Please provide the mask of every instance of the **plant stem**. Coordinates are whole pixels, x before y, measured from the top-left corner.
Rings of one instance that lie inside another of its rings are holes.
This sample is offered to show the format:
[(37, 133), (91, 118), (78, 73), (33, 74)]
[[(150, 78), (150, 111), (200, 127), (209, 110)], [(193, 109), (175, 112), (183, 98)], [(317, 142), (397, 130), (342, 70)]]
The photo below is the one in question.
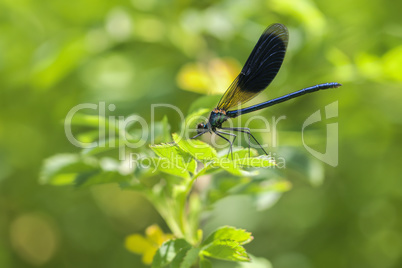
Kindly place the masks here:
[(171, 207), (168, 203), (170, 203), (166, 200), (160, 200), (151, 193), (147, 195), (151, 202), (154, 206), (161, 216), (165, 221), (169, 228), (171, 230), (175, 237), (179, 238), (183, 238), (184, 237), (184, 233), (179, 223), (176, 218), (176, 217), (172, 216), (175, 214)]

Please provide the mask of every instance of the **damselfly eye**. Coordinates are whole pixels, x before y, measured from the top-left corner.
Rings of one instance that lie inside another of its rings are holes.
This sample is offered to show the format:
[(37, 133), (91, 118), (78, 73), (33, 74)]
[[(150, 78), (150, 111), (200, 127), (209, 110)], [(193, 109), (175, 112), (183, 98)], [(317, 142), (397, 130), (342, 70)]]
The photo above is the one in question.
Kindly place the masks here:
[(205, 132), (205, 125), (203, 123), (199, 123), (197, 126), (197, 133), (201, 133)]

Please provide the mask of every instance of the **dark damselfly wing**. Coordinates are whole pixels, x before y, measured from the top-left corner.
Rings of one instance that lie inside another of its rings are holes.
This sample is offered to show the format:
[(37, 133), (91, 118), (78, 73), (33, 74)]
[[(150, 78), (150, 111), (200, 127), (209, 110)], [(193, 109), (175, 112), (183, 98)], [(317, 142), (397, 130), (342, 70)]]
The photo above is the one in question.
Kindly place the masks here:
[(232, 83), (222, 97), (217, 106), (218, 109), (227, 111), (232, 108), (244, 103), (255, 97), (270, 84), (278, 72), (283, 62), (288, 42), (288, 32), (286, 27), (281, 24), (272, 24), (262, 34), (240, 73)]

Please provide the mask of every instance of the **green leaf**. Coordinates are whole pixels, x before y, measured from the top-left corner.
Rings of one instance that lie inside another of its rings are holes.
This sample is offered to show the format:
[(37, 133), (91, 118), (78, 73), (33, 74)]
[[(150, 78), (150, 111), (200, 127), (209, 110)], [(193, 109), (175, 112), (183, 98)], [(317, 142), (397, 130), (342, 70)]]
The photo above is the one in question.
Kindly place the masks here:
[(169, 125), (167, 116), (165, 115), (161, 121), (157, 122), (153, 125), (153, 131), (155, 136), (154, 141), (154, 142), (158, 143), (159, 142), (167, 142), (171, 141), (170, 130), (170, 125)]
[(198, 193), (193, 192), (188, 198), (188, 206), (187, 227), (188, 233), (193, 234), (193, 244), (197, 244), (201, 242), (202, 240), (202, 230), (197, 228), (199, 228), (200, 221), (199, 223), (199, 221), (201, 212), (203, 211), (203, 204), (200, 197)]
[[(197, 260), (199, 255), (200, 249), (196, 248), (192, 248), (187, 251), (183, 259), (180, 259), (180, 263), (179, 261), (177, 263), (179, 264), (178, 267), (183, 268), (190, 268), (195, 264)], [(172, 267), (176, 267), (174, 265), (176, 260), (175, 259), (172, 263)], [(179, 260), (178, 258), (176, 259)]]
[(164, 158), (169, 159), (174, 157), (178, 155), (177, 149), (178, 151), (178, 149), (175, 143), (161, 143), (163, 144), (149, 145), (149, 146), (158, 156)]
[(216, 240), (202, 248), (201, 254), (205, 256), (223, 260), (232, 261), (251, 261), (246, 251), (238, 242), (231, 240)]
[(163, 142), (167, 142), (170, 141), (171, 138), (170, 133), (171, 128), (169, 124), (167, 116), (165, 115), (162, 120), (161, 122), (163, 127), (162, 129), (163, 135)]
[(289, 182), (285, 180), (280, 180), (272, 179), (268, 181), (266, 180), (253, 180), (246, 184), (244, 184), (238, 187), (236, 186), (231, 189), (230, 188), (230, 193), (233, 194), (254, 194), (277, 193), (281, 193), (290, 190), (291, 186)]
[(40, 174), (39, 182), (44, 184), (63, 185), (69, 185), (74, 184), (76, 178), (79, 173), (94, 172), (100, 170), (98, 162), (95, 158), (83, 157), (77, 154), (60, 154), (51, 157), (45, 160)]
[(150, 147), (159, 157), (164, 158), (170, 161), (173, 165), (177, 166), (182, 169), (187, 170), (194, 174), (196, 170), (197, 166), (196, 162), (192, 157), (191, 155), (182, 150), (174, 143), (164, 143), (162, 144), (154, 145), (150, 145)]
[(111, 183), (122, 183), (128, 181), (133, 177), (129, 175), (123, 175), (121, 174), (117, 171), (100, 171), (96, 173), (84, 174), (79, 174), (76, 179), (76, 185), (82, 187), (87, 187), (93, 185)]
[(212, 268), (212, 263), (209, 261), (211, 260), (209, 260), (202, 255), (200, 257), (200, 268)]
[(250, 233), (242, 229), (238, 229), (229, 226), (225, 226), (218, 229), (209, 236), (201, 245), (201, 250), (200, 255), (213, 258), (231, 261), (249, 261), (250, 259), (246, 251), (242, 246), (243, 245), (250, 242), (253, 238)]
[(94, 146), (90, 148), (86, 148), (81, 151), (81, 154), (86, 155), (94, 155), (109, 151), (121, 147), (119, 146), (123, 146), (119, 144), (123, 144), (122, 141), (114, 139), (109, 139), (99, 144), (99, 142)]
[[(255, 156), (257, 155), (257, 150), (250, 148), (250, 153), (249, 155), (249, 150), (248, 148), (238, 147), (233, 147), (233, 159), (238, 159), (247, 158), (251, 157), (248, 155)], [(218, 153), (218, 156), (221, 157), (226, 157), (232, 159), (231, 154), (229, 154), (229, 149), (227, 150), (223, 150)]]
[[(93, 132), (94, 135), (99, 136), (99, 128), (105, 129), (105, 130), (106, 135), (109, 131), (113, 130), (116, 136), (118, 136), (120, 132), (119, 123), (118, 121), (113, 123), (106, 118), (102, 116), (98, 115), (91, 115), (87, 114), (77, 113), (71, 118), (71, 125), (79, 126), (83, 126), (97, 128), (96, 132)], [(90, 131), (86, 134), (79, 134), (82, 135), (88, 135), (88, 134), (92, 135)]]
[(215, 160), (217, 159), (217, 155), (216, 150), (207, 144), (199, 140), (185, 140), (180, 137), (175, 133), (172, 135), (173, 139), (180, 148), (184, 151), (188, 153), (193, 157), (196, 159), (203, 161), (208, 161)]
[(228, 196), (239, 195), (248, 195), (251, 199), (257, 210), (264, 210), (272, 206), (280, 197), (283, 192), (287, 191), (291, 188), (291, 184), (287, 181), (279, 178), (265, 178), (263, 174), (259, 174), (259, 178), (251, 177), (235, 179), (232, 177), (220, 177), (216, 181), (216, 179), (211, 182), (207, 200), (208, 205), (212, 205), (219, 200)]
[(256, 172), (252, 172), (246, 171), (242, 169), (242, 165), (238, 164), (235, 162), (227, 158), (219, 158), (215, 163), (214, 161), (213, 166), (217, 166), (234, 175), (239, 176), (250, 176), (255, 175), (258, 173)]
[(234, 162), (239, 165), (249, 167), (259, 167), (264, 168), (272, 166), (275, 166), (275, 162), (271, 159), (264, 157), (254, 157), (250, 158), (245, 158), (237, 159), (235, 158)]
[[(152, 268), (157, 268), (164, 267), (170, 264), (170, 263), (179, 264), (185, 259), (186, 253), (193, 247), (183, 239), (176, 239), (174, 240), (170, 240), (162, 244), (162, 245), (157, 251), (153, 259)], [(174, 267), (179, 267), (178, 265)]]
[(231, 240), (235, 241), (241, 245), (246, 244), (252, 241), (253, 239), (250, 232), (245, 231), (247, 230), (242, 229), (238, 229), (234, 227), (230, 226), (224, 226), (211, 233), (208, 237), (202, 244), (202, 245), (206, 245), (213, 242), (213, 241), (220, 240)]
[(71, 125), (89, 126), (93, 127), (97, 127), (97, 128), (101, 125), (105, 125), (107, 120), (106, 118), (98, 115), (92, 115), (77, 113), (71, 119)]
[(164, 173), (180, 177), (185, 179), (189, 179), (191, 177), (190, 176), (187, 170), (176, 165), (165, 158), (150, 158), (152, 166), (158, 170)]
[(99, 138), (99, 130), (97, 129), (91, 129), (90, 131), (86, 131), (81, 133), (79, 133), (76, 135), (77, 139), (79, 142), (88, 143), (95, 143)]
[(238, 185), (244, 185), (244, 181), (237, 178), (233, 178), (232, 176), (220, 176), (220, 178), (218, 179), (212, 180), (209, 186), (209, 191), (207, 192), (208, 198), (205, 200), (209, 203), (207, 204), (212, 204), (228, 195), (229, 190), (235, 187), (238, 187)]
[(267, 259), (263, 258), (260, 258), (250, 255), (252, 261), (250, 262), (242, 262), (237, 264), (236, 268), (270, 268), (274, 267), (272, 265)]

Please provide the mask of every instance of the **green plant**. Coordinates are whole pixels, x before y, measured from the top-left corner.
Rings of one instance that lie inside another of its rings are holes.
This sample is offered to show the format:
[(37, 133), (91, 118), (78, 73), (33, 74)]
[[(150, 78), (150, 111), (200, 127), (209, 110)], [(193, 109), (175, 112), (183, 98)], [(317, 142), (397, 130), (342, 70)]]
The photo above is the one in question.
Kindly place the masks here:
[[(200, 140), (185, 140), (177, 134), (170, 135), (170, 127), (166, 118), (154, 124), (155, 140), (159, 143), (134, 149), (126, 148), (124, 142), (128, 140), (134, 142), (141, 140), (139, 130), (123, 130), (117, 127), (120, 122), (112, 122), (102, 117), (81, 114), (72, 121), (73, 126), (83, 126), (91, 129), (79, 135), (82, 141), (97, 142), (98, 146), (88, 149), (84, 149), (78, 154), (62, 154), (51, 157), (45, 161), (40, 178), (42, 183), (56, 185), (71, 185), (82, 187), (105, 183), (119, 183), (121, 188), (140, 192), (146, 196), (163, 218), (173, 235), (164, 235), (157, 226), (149, 229), (146, 238), (136, 235), (126, 241), (126, 247), (137, 253), (144, 254), (144, 263), (149, 263), (153, 256), (152, 267), (191, 267), (198, 262), (201, 267), (211, 267), (210, 258), (239, 262), (246, 262), (251, 259), (243, 246), (253, 239), (250, 232), (230, 226), (222, 226), (204, 238), (200, 226), (200, 215), (211, 208), (218, 201), (230, 195), (251, 195), (260, 206), (267, 195), (277, 194), (288, 190), (291, 186), (287, 181), (273, 174), (271, 169), (276, 167), (274, 161), (266, 156), (257, 157), (255, 149), (234, 148), (232, 157), (227, 158), (227, 151), (218, 151)], [(101, 122), (105, 128), (116, 130), (117, 138), (110, 137), (103, 142), (97, 141), (96, 130)], [(194, 182), (208, 175), (212, 178), (209, 186), (204, 189), (194, 189)], [(187, 118), (184, 127), (195, 116), (202, 114), (206, 110), (200, 110)]]

